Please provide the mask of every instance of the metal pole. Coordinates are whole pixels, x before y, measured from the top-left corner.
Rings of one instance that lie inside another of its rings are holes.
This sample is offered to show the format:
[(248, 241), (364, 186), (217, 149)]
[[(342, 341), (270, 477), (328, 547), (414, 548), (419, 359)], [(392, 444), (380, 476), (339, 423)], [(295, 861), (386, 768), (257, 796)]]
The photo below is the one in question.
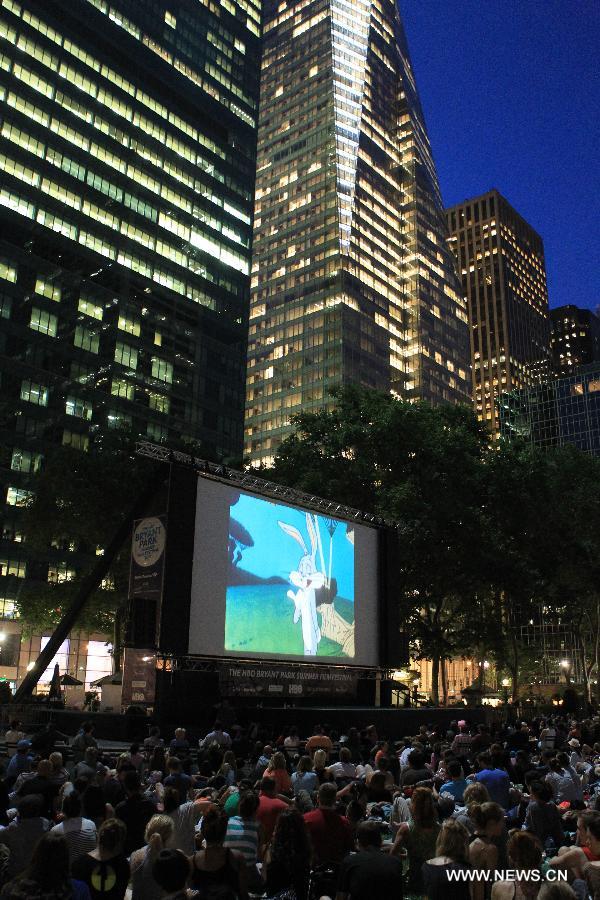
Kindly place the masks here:
[(48, 666), (63, 642), (68, 636), (93, 591), (97, 589), (127, 537), (131, 533), (132, 521), (144, 512), (145, 506), (157, 492), (164, 482), (154, 471), (146, 486), (140, 493), (125, 516), (105, 552), (98, 560), (89, 574), (84, 578), (78, 591), (71, 604), (63, 614), (47, 644), (38, 657), (32, 669), (25, 676), (14, 696), (14, 703), (22, 702), (31, 695), (41, 676)]

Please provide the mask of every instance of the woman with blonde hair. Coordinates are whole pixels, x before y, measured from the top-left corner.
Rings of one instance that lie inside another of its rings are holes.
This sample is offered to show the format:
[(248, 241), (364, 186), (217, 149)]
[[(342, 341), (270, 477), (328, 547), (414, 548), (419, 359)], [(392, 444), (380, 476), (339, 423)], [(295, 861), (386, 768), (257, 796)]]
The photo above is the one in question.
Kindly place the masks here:
[(436, 845), (440, 830), (437, 811), (431, 789), (426, 787), (419, 787), (414, 790), (411, 799), (411, 818), (409, 823), (400, 823), (391, 853), (398, 856), (404, 846), (407, 850), (409, 865), (407, 883), (407, 890), (411, 893), (423, 894), (423, 863), (436, 856)]
[(171, 845), (174, 831), (174, 823), (171, 816), (163, 814), (153, 815), (146, 827), (145, 834), (146, 846), (133, 852), (130, 858), (132, 894), (131, 892), (131, 900), (160, 900), (163, 896), (162, 890), (153, 877), (152, 870), (159, 853)]
[[(281, 752), (275, 752), (271, 758), (264, 775), (274, 779), (276, 783), (276, 793), (288, 795), (292, 793), (292, 785), (290, 776), (287, 770), (287, 764), (285, 755)], [(315, 755), (320, 751), (316, 751)]]
[(463, 808), (459, 810), (455, 817), (455, 819), (465, 826), (471, 836), (475, 830), (475, 824), (470, 815), (470, 809), (473, 804), (482, 804), (491, 800), (488, 790), (482, 782), (474, 782), (467, 785), (463, 795)]
[(466, 828), (458, 821), (448, 818), (443, 824), (437, 839), (435, 851), (436, 855), (424, 863), (422, 869), (423, 880), (426, 896), (431, 900), (470, 900), (470, 890), (468, 881), (451, 881), (448, 875), (449, 871), (466, 871), (471, 869), (468, 859), (469, 849), (469, 834)]
[(320, 784), (327, 780), (327, 752), (323, 749), (317, 749), (314, 754), (313, 759), (313, 770), (317, 777)]

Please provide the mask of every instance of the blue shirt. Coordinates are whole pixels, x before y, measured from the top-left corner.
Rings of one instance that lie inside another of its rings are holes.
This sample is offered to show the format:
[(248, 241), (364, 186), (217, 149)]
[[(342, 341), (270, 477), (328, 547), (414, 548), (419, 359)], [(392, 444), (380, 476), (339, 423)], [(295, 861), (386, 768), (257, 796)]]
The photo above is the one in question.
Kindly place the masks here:
[(294, 796), (297, 796), (300, 791), (306, 791), (311, 793), (317, 790), (319, 786), (319, 780), (317, 775), (313, 772), (302, 773), (294, 772), (291, 777), (291, 780)]
[(485, 769), (475, 775), (475, 780), (484, 784), (488, 791), (491, 801), (498, 803), (507, 811), (510, 807), (510, 779), (506, 771), (499, 769)]
[(10, 760), (6, 772), (6, 777), (11, 784), (24, 772), (29, 772), (34, 758), (30, 755), (17, 752)]
[(444, 783), (439, 790), (439, 794), (446, 793), (450, 793), (457, 802), (462, 802), (464, 791), (468, 784), (465, 778)]

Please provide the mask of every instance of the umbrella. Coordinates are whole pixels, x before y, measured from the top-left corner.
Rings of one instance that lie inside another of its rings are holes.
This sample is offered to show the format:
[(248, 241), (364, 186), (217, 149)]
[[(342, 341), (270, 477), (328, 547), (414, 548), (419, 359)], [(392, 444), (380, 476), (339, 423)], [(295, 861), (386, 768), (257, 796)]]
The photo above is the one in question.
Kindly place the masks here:
[(75, 677), (68, 673), (65, 673), (60, 679), (60, 683), (64, 686), (80, 686), (84, 683)]
[(59, 668), (59, 664), (57, 662), (54, 667), (53, 675), (50, 683), (49, 692), (49, 699), (57, 699), (57, 700), (61, 698), (61, 681)]
[(106, 675), (102, 677), (91, 683), (91, 688), (96, 688), (101, 687), (106, 684), (113, 684), (115, 685), (122, 684), (122, 673), (123, 672), (119, 671), (111, 675)]

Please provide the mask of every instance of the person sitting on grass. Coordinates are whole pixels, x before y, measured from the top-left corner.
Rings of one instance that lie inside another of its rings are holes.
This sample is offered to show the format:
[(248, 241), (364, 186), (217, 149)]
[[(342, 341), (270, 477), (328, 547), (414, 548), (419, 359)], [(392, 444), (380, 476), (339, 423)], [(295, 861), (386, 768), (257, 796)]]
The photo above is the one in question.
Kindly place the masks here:
[(441, 785), (439, 789), (439, 793), (450, 793), (454, 798), (456, 803), (462, 804), (463, 800), (464, 792), (468, 785), (464, 775), (461, 763), (457, 760), (451, 760), (447, 765), (447, 773), (450, 780)]

